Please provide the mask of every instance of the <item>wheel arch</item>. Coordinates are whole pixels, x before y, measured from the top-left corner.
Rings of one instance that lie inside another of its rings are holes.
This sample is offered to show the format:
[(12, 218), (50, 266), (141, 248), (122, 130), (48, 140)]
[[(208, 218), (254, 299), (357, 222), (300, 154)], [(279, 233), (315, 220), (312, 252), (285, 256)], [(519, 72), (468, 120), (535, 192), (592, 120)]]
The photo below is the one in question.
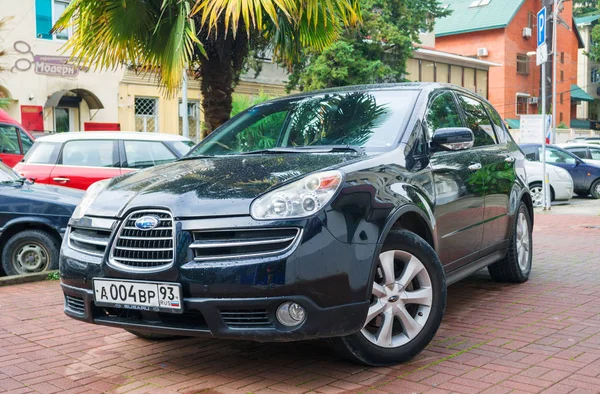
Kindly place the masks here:
[(41, 230), (46, 232), (51, 236), (59, 243), (62, 241), (62, 231), (51, 224), (50, 222), (40, 218), (32, 218), (24, 217), (12, 221), (7, 224), (0, 235), (0, 254), (1, 254), (7, 242), (11, 237), (20, 232), (26, 230)]
[(426, 213), (416, 205), (411, 204), (407, 204), (396, 210), (389, 218), (381, 233), (378, 243), (382, 245), (390, 232), (391, 231), (397, 229), (404, 229), (412, 232), (418, 235), (431, 245), (434, 250), (437, 250), (437, 242), (435, 236), (435, 221), (432, 214)]
[(524, 192), (520, 199), (520, 201), (524, 202), (530, 214), (531, 222), (533, 227), (534, 221), (534, 209), (532, 199), (530, 193), (526, 192)]

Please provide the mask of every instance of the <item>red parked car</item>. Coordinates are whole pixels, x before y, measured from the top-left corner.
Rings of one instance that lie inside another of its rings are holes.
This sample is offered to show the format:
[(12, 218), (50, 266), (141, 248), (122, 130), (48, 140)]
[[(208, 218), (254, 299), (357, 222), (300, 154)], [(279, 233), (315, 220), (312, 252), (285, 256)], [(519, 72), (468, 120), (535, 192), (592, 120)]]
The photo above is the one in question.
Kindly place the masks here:
[(194, 143), (188, 139), (178, 135), (134, 132), (73, 132), (69, 133), (61, 133), (38, 138), (22, 162), (18, 163), (14, 169), (22, 176), (38, 183), (60, 185), (85, 190), (94, 182), (113, 177), (143, 168), (170, 162), (182, 157), (190, 150)]
[(35, 139), (22, 125), (8, 115), (5, 111), (0, 109), (0, 160), (9, 167), (14, 167), (18, 162), (22, 160), (24, 155), (29, 151), (33, 144)]

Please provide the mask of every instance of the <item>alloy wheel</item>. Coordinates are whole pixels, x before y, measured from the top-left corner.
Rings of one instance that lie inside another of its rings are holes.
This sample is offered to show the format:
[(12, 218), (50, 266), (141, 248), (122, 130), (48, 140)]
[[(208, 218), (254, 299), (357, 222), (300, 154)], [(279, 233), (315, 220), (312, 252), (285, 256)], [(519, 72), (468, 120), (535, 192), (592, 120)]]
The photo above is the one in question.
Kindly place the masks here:
[(530, 188), (533, 206), (536, 207), (541, 207), (543, 204), (543, 190), (542, 186), (534, 186)]
[(521, 270), (524, 272), (528, 270), (530, 263), (530, 249), (529, 228), (526, 216), (524, 212), (519, 212), (517, 223), (517, 235), (516, 242), (518, 263)]
[(594, 193), (592, 193), (596, 196), (600, 196), (600, 182), (598, 182), (595, 187), (594, 191), (596, 192)]
[(34, 243), (26, 243), (17, 248), (13, 256), (13, 266), (19, 274), (28, 274), (45, 271), (49, 263), (49, 255), (46, 249), (41, 245)]
[(394, 250), (380, 253), (377, 270), (372, 292), (371, 302), (365, 324), (361, 332), (364, 337), (375, 345), (386, 348), (393, 348), (404, 345), (416, 337), (422, 330), (430, 315), (433, 297), (433, 293), (431, 279), (424, 265), (416, 256), (404, 251)]

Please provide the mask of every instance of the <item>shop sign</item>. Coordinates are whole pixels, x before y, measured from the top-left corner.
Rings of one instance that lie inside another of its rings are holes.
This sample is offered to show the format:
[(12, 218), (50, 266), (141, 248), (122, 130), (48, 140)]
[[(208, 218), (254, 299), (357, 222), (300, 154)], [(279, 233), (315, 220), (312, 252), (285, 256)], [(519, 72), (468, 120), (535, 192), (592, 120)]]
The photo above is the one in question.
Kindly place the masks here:
[(13, 46), (16, 52), (23, 56), (17, 59), (12, 67), (11, 71), (19, 71), (24, 72), (28, 71), (33, 67), (35, 74), (63, 77), (76, 77), (80, 71), (88, 72), (88, 68), (79, 66), (69, 63), (70, 57), (66, 56), (54, 56), (36, 55), (32, 52), (29, 44), (24, 41), (16, 41)]

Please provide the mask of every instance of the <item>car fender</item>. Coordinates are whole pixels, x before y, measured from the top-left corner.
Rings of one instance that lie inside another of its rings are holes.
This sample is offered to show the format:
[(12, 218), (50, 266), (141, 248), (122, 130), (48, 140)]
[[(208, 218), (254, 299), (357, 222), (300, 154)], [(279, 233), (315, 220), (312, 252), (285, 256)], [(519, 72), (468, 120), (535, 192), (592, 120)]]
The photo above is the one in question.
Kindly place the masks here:
[(45, 217), (33, 216), (20, 216), (15, 218), (8, 221), (0, 230), (0, 237), (7, 231), (8, 231), (13, 227), (21, 224), (36, 225), (45, 227), (50, 228), (58, 233), (62, 238), (65, 234), (69, 218), (67, 217), (59, 217), (61, 225), (58, 225), (52, 221)]

